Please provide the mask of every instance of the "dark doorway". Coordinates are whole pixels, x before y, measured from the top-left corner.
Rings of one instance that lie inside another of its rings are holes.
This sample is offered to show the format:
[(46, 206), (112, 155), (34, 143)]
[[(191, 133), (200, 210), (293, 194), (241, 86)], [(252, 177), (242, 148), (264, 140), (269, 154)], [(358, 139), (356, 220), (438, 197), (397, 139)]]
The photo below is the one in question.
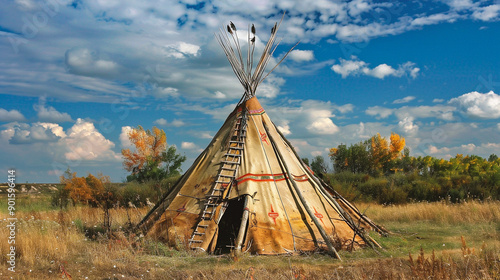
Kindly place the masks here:
[(239, 198), (228, 201), (228, 206), (226, 210), (219, 223), (219, 231), (216, 245), (215, 254), (225, 254), (230, 253), (231, 249), (233, 249), (235, 245), (234, 243), (239, 231), (242, 215), (243, 215), (244, 199), (237, 199)]

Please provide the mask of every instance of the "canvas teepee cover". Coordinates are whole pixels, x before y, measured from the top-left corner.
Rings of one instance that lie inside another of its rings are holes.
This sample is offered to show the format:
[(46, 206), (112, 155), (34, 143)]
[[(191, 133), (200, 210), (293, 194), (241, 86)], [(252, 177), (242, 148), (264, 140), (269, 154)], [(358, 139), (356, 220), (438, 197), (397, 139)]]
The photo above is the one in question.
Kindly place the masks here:
[[(356, 248), (374, 242), (363, 235), (364, 228), (380, 229), (348, 202), (322, 182), (300, 159), (290, 144), (273, 123), (255, 96), (255, 91), (262, 78), (254, 82), (251, 71), (235, 69), (234, 60), (238, 62), (237, 51), (235, 57), (228, 56), (234, 71), (241, 71), (240, 76), (248, 76), (248, 83), (242, 82), (246, 90), (243, 98), (226, 120), (211, 142), (165, 197), (150, 211), (138, 226), (149, 235), (172, 245), (181, 243), (188, 244), (190, 248), (211, 252), (224, 251), (230, 248), (261, 254), (277, 254), (324, 249), (337, 256), (336, 250)], [(227, 28), (232, 36), (236, 36), (236, 28), (232, 24)], [(266, 47), (263, 56), (272, 54), (275, 49)], [(274, 38), (277, 28), (275, 24), (270, 40)], [(219, 35), (221, 45), (229, 43)], [(255, 39), (249, 35), (248, 39), (250, 47)], [(249, 34), (255, 34), (253, 25)], [(268, 62), (261, 57), (262, 64)]]

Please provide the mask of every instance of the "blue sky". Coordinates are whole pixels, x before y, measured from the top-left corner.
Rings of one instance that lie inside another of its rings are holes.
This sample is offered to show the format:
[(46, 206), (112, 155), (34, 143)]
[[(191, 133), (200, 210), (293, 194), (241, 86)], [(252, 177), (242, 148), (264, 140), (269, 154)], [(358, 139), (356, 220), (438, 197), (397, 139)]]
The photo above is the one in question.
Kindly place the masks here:
[(0, 15), (0, 169), (16, 168), (19, 182), (57, 182), (59, 174), (68, 167), (82, 175), (101, 172), (116, 181), (123, 181), (127, 174), (122, 167), (121, 149), (129, 146), (126, 135), (131, 126), (160, 127), (166, 131), (168, 144), (177, 146), (180, 153), (188, 157), (184, 171), (206, 146), (240, 98), (243, 92), (213, 34), (230, 21), (235, 23), (243, 37), (249, 24), (255, 23), (257, 30), (257, 49), (261, 49), (274, 22), (279, 20), (283, 11), (287, 11), (279, 32), (282, 42), (276, 52), (275, 63), (296, 41), (301, 42), (283, 64), (275, 70), (257, 91), (257, 96), (270, 116), (303, 157), (327, 156), (329, 147), (362, 141), (377, 133), (388, 137), (392, 131), (404, 136), (412, 154), (448, 158), (460, 153), (487, 156), (500, 153), (500, 1), (443, 0), (439, 1), (277, 1), (114, 1), (19, 0), (2, 3)]

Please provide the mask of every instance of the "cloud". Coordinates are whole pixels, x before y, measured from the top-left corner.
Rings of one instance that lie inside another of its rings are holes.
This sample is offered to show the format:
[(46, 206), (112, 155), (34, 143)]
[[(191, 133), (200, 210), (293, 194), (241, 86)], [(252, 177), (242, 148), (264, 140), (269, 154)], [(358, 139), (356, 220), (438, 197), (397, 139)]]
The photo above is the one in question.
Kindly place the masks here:
[(66, 137), (62, 127), (57, 124), (49, 123), (42, 123), (38, 122), (31, 125), (24, 123), (16, 124), (12, 127), (14, 131), (13, 135), (10, 137), (9, 142), (11, 144), (30, 144), (42, 142), (56, 142), (60, 139)]
[(330, 118), (326, 117), (319, 117), (321, 118), (316, 118), (313, 123), (308, 126), (307, 127), (307, 128), (310, 132), (319, 134), (324, 135), (330, 135), (335, 133), (339, 131), (339, 129), (333, 122)]
[(187, 149), (189, 150), (194, 149), (198, 149), (198, 146), (192, 142), (182, 142), (181, 144), (181, 148), (183, 149)]
[(453, 120), (453, 113), (456, 109), (452, 106), (436, 105), (433, 106), (404, 106), (395, 110), (394, 109), (394, 113), (399, 120), (402, 120), (408, 117), (415, 119), (422, 118), (436, 118), (449, 121)]
[(435, 100), (434, 98), (432, 102), (435, 103), (441, 103), (445, 101), (446, 100), (442, 99), (435, 98)]
[(64, 154), (66, 160), (75, 161), (83, 160), (84, 161), (120, 161), (122, 157), (111, 150), (115, 145), (113, 142), (107, 139), (97, 130), (92, 122), (78, 118), (76, 122), (67, 132), (67, 137), (61, 139), (61, 146), (67, 150)]
[(119, 65), (115, 62), (108, 58), (104, 58), (106, 57), (98, 51), (85, 48), (75, 48), (66, 51), (65, 58), (65, 63), (68, 68), (69, 72), (76, 74), (87, 76), (107, 77), (111, 77), (117, 74), (119, 69)]
[[(334, 111), (347, 113), (351, 111), (353, 107), (352, 105), (348, 104), (341, 106), (328, 102), (313, 100), (294, 100), (287, 104), (283, 104), (276, 106), (266, 106), (270, 115), (274, 122), (279, 124), (280, 131), (292, 134), (292, 130), (295, 137), (311, 137), (315, 135), (331, 135), (337, 133), (339, 130), (337, 126), (332, 120), (331, 118), (335, 117)], [(293, 123), (293, 127), (289, 125)]]
[(155, 120), (153, 123), (160, 126), (166, 126), (179, 127), (187, 125), (181, 120), (175, 119), (171, 122), (169, 122), (165, 119), (163, 118), (162, 118)]
[(179, 97), (180, 95), (179, 91), (177, 88), (169, 87), (157, 87), (154, 91), (154, 95), (160, 98), (173, 97)]
[(155, 120), (153, 123), (160, 126), (166, 126), (167, 124), (167, 120), (163, 118), (162, 118)]
[(282, 125), (277, 125), (277, 127), (282, 134), (286, 136), (292, 134), (290, 130), (290, 127), (287, 121), (284, 121)]
[(287, 56), (292, 60), (298, 62), (303, 62), (310, 61), (314, 59), (314, 55), (312, 50), (294, 50)]
[(472, 16), (475, 19), (485, 21), (495, 21), (499, 19), (500, 9), (500, 4), (495, 4), (484, 7), (477, 8), (473, 13)]
[(420, 118), (436, 118), (449, 121), (453, 120), (453, 112), (457, 109), (452, 106), (437, 105), (432, 106), (405, 106), (398, 108), (393, 109), (384, 107), (378, 106), (369, 107), (365, 112), (367, 115), (374, 116), (378, 119), (383, 119), (388, 117), (393, 114), (401, 121), (409, 117), (413, 120)]
[(179, 43), (172, 44), (167, 46), (167, 56), (169, 56), (177, 58), (185, 58), (191, 56), (195, 57), (199, 55), (200, 50), (200, 46), (184, 42), (177, 42)]
[(439, 158), (443, 158), (447, 159), (456, 156), (457, 154), (470, 155), (480, 155), (485, 158), (492, 154), (498, 154), (500, 151), (500, 143), (490, 142), (487, 142), (478, 144), (470, 143), (453, 146), (444, 146), (438, 147), (435, 145), (428, 145), (427, 152), (431, 155)]
[(46, 123), (38, 122), (30, 124), (26, 123), (12, 123), (4, 125), (4, 129), (0, 131), (0, 141), (2, 141), (2, 145), (9, 145), (8, 151), (12, 151), (13, 155), (18, 154), (22, 160), (30, 160), (27, 164), (34, 163), (49, 167), (56, 162), (63, 162), (73, 166), (77, 166), (86, 162), (104, 161), (109, 162), (116, 162), (121, 161), (121, 157), (112, 150), (114, 143), (107, 139), (97, 130), (92, 122), (81, 119), (77, 119), (76, 123), (66, 131), (58, 123)]
[(367, 69), (367, 63), (359, 60), (355, 57), (352, 57), (352, 60), (346, 60), (341, 58), (340, 60), (341, 64), (339, 64), (333, 65), (331, 69), (336, 73), (342, 75), (342, 78), (345, 78), (350, 75), (356, 75), (363, 72), (363, 69)]
[(429, 25), (434, 25), (443, 22), (453, 22), (460, 18), (460, 15), (454, 12), (451, 12), (447, 13), (442, 13), (419, 17), (416, 18), (411, 21), (411, 26), (418, 27)]
[(121, 147), (125, 148), (129, 148), (133, 147), (133, 145), (130, 140), (129, 135), (130, 131), (134, 130), (132, 129), (135, 129), (130, 126), (123, 126), (121, 129), (121, 134), (120, 132), (119, 138), (121, 145)]
[(371, 116), (375, 116), (378, 119), (382, 119), (386, 118), (392, 114), (394, 110), (395, 109), (386, 108), (378, 106), (372, 106), (374, 107), (370, 107), (364, 112), (367, 114)]
[(19, 122), (25, 121), (25, 117), (17, 110), (12, 110), (8, 111), (2, 108), (0, 108), (0, 122), (12, 122), (21, 121)]
[(405, 117), (403, 120), (399, 121), (398, 125), (401, 130), (408, 135), (413, 135), (417, 133), (419, 128), (419, 126), (415, 124), (414, 124), (413, 120), (414, 122), (413, 118), (409, 117)]
[(369, 68), (369, 64), (365, 62), (360, 60), (355, 56), (351, 56), (350, 60), (340, 58), (340, 64), (334, 64), (331, 68), (335, 73), (339, 74), (344, 78), (351, 76), (357, 76), (362, 75), (371, 76), (376, 78), (383, 79), (388, 76), (401, 77), (406, 75), (414, 79), (417, 77), (420, 70), (418, 67), (415, 67), (415, 63), (411, 62), (407, 62), (398, 66), (398, 68), (396, 69), (384, 63), (379, 65), (374, 68)]
[(451, 99), (449, 102), (450, 105), (456, 106), (458, 110), (469, 117), (487, 119), (493, 119), (500, 118), (500, 96), (491, 91), (487, 93), (481, 93), (474, 91), (460, 96), (456, 98)]
[(223, 93), (219, 91), (216, 91), (215, 94), (215, 98), (218, 99), (225, 99), (227, 97), (226, 94)]
[(473, 2), (474, 1), (468, 0), (445, 0), (447, 1), (443, 1), (453, 9), (458, 10), (465, 10), (470, 9), (478, 5)]
[(58, 123), (67, 122), (71, 122), (73, 121), (71, 117), (68, 113), (62, 113), (57, 111), (54, 107), (50, 106), (46, 106), (46, 101), (45, 97), (40, 97), (39, 99), (39, 103), (32, 106), (37, 113), (38, 119), (43, 122), (51, 122)]
[(393, 101), (393, 104), (398, 104), (407, 103), (415, 99), (417, 97), (413, 96), (408, 96), (406, 97), (405, 97), (401, 99), (397, 99)]

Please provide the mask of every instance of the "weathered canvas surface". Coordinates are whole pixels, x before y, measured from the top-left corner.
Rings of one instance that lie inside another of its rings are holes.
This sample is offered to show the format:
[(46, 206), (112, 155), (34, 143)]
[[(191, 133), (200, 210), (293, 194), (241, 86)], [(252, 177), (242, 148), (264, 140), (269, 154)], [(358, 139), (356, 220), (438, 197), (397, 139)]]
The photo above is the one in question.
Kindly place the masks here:
[[(340, 216), (334, 204), (325, 194), (325, 190), (313, 181), (299, 160), (277, 131), (270, 119), (255, 97), (245, 102), (234, 110), (207, 148), (198, 158), (169, 195), (148, 215), (143, 223), (149, 234), (172, 245), (187, 242), (192, 233), (201, 213), (205, 196), (214, 185), (215, 176), (220, 172), (221, 161), (229, 146), (229, 140), (237, 117), (241, 114), (243, 106), (248, 110), (247, 133), (242, 159), (234, 183), (227, 187), (227, 200), (238, 199), (245, 195), (250, 197), (248, 207), (250, 212), (246, 236), (243, 244), (250, 252), (261, 254), (279, 254), (300, 251), (312, 251), (326, 246), (316, 226), (306, 211), (290, 181), (294, 180), (307, 203), (337, 249), (351, 247), (354, 239), (354, 248), (364, 244), (362, 240)], [(218, 226), (216, 218), (206, 230), (203, 242), (199, 247), (207, 251), (213, 250), (218, 234)], [(224, 208), (219, 206), (215, 217), (220, 217)], [(284, 166), (288, 166), (292, 179), (287, 176)], [(279, 149), (282, 159), (274, 150)], [(224, 212), (223, 215), (230, 215), (233, 213)]]

